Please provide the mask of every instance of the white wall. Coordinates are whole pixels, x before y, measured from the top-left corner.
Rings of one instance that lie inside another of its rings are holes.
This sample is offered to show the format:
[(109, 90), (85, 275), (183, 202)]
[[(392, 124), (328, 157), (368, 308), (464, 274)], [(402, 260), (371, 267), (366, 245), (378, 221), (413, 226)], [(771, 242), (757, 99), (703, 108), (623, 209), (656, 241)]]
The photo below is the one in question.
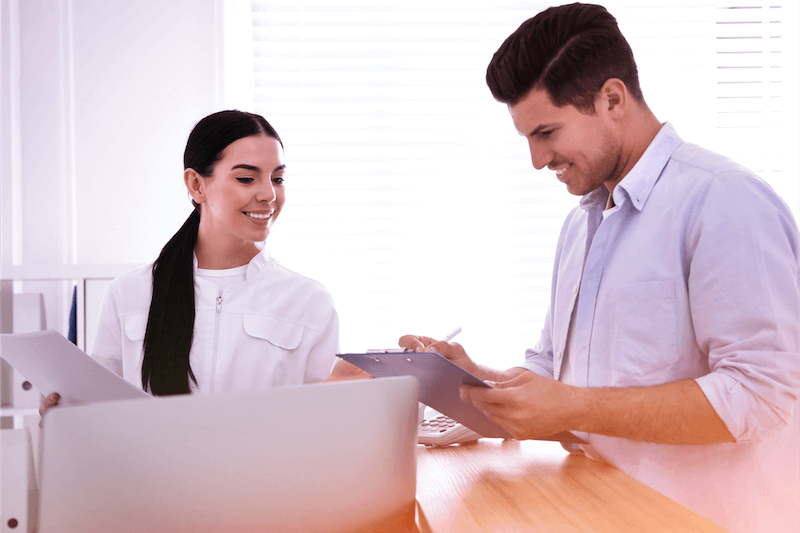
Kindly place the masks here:
[[(143, 264), (151, 261), (192, 209), (182, 183), (182, 156), (187, 135), (198, 119), (229, 104), (232, 95), (247, 102), (246, 91), (235, 94), (224, 83), (227, 66), (223, 35), (225, 26), (230, 31), (241, 31), (235, 24), (248, 20), (227, 16), (245, 3), (238, 0), (135, 0), (127, 1), (87, 0), (2, 0), (2, 265), (41, 266), (72, 264)], [(48, 296), (48, 328), (65, 329), (69, 300), (67, 288), (28, 282), (15, 290), (47, 292)], [(239, 52), (247, 46), (236, 40)]]
[(191, 210), (182, 185), (182, 152), (189, 130), (200, 117), (219, 108), (221, 98), (217, 72), (221, 48), (214, 0), (191, 0), (112, 2), (104, 0), (25, 0), (19, 4), (20, 49), (20, 160), (21, 204), (11, 208), (21, 210), (23, 227), (20, 263), (140, 263), (149, 261)]
[[(191, 209), (181, 182), (182, 147), (193, 123), (210, 111), (232, 107), (249, 109), (252, 104), (252, 75), (248, 45), (249, 1), (240, 0), (2, 0), (0, 55), (2, 59), (2, 99), (0, 222), (2, 263), (35, 267), (63, 264), (141, 264), (150, 262)], [(724, 152), (729, 147), (710, 141), (711, 120), (699, 120), (680, 91), (657, 92), (662, 86), (698, 87), (698, 71), (680, 67), (686, 57), (653, 45), (653, 28), (628, 21), (633, 4), (617, 0), (605, 2), (617, 14), (639, 60), (645, 94), (660, 119), (669, 119), (686, 138)], [(372, 337), (394, 341), (394, 336), (355, 320), (352, 283), (318, 277), (312, 268), (331, 270), (317, 261), (308, 272), (329, 284), (343, 315), (353, 321), (352, 349), (372, 345)], [(412, 314), (428, 333), (445, 332), (458, 323), (465, 327), (464, 342), (487, 319), (477, 315), (460, 318), (457, 313), (427, 308)], [(271, 241), (281, 259), (292, 260), (303, 241), (291, 233), (292, 217), (308, 217), (312, 210), (300, 207), (298, 190)], [(48, 326), (64, 330), (71, 286), (54, 288), (26, 282), (24, 290), (54, 293), (48, 301)], [(385, 281), (411, 286), (429, 273), (428, 266), (391, 262)], [(658, 15), (695, 40), (712, 38), (711, 19), (702, 25), (680, 24), (682, 12), (666, 5)], [(285, 139), (293, 171), (314, 158), (298, 157), (300, 142), (291, 139), (291, 131), (275, 122)], [(462, 290), (468, 284), (453, 283), (453, 300), (470, 298), (489, 303), (499, 293), (484, 283), (485, 295)], [(498, 242), (487, 229), (483, 245), (501, 262), (508, 243)], [(780, 191), (797, 214), (800, 203), (800, 180)], [(473, 248), (454, 224), (454, 244), (468, 261)], [(469, 209), (478, 190), (468, 192), (460, 205), (443, 195), (451, 210)], [(469, 90), (485, 92), (484, 101), (504, 113), (488, 94), (479, 78)], [(309, 142), (315, 158), (331, 161), (317, 142)], [(798, 151), (787, 151), (786, 157), (794, 157), (794, 169), (800, 168)], [(504, 115), (502, 124), (511, 139), (517, 138)], [(525, 154), (516, 140), (510, 140), (507, 148)], [(792, 33), (790, 50), (798, 53), (798, 36)], [(800, 95), (796, 72), (792, 80), (793, 94)], [(275, 109), (286, 111), (286, 102), (279, 99)], [(384, 296), (382, 305), (393, 306), (397, 302)], [(420, 224), (419, 238), (429, 237)], [(319, 132), (305, 131), (311, 141)], [(325, 191), (309, 191), (309, 195), (326, 195)], [(796, 2), (788, 5), (798, 17)], [(483, 71), (486, 60), (474, 63)], [(461, 305), (462, 314), (469, 314), (469, 307)], [(444, 158), (434, 164), (450, 165)], [(398, 329), (386, 323), (386, 331)]]

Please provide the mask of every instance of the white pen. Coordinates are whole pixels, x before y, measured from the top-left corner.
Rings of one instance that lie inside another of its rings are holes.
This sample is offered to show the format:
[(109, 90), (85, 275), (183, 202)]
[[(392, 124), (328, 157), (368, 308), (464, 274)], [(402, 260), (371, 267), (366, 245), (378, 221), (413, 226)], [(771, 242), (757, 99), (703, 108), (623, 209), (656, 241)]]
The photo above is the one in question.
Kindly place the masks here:
[(462, 331), (462, 330), (461, 326), (457, 327), (445, 336), (444, 340), (445, 342), (449, 342), (451, 340)]
[[(410, 350), (403, 348), (385, 348), (383, 349), (369, 349), (365, 352), (369, 354), (378, 353), (400, 353), (405, 352)], [(445, 336), (444, 341), (448, 342), (451, 340), (462, 331), (461, 326), (457, 327)]]

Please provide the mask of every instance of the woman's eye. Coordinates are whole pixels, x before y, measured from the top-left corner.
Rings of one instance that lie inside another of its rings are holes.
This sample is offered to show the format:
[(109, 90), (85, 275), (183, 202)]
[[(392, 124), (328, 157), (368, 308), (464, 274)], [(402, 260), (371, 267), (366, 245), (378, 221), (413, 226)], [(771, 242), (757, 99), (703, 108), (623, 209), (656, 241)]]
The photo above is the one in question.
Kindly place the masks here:
[(284, 182), (284, 177), (282, 176), (276, 176), (272, 178), (272, 182), (277, 185), (283, 184)]
[(249, 183), (253, 182), (253, 178), (245, 177), (240, 177), (236, 180), (242, 183)]

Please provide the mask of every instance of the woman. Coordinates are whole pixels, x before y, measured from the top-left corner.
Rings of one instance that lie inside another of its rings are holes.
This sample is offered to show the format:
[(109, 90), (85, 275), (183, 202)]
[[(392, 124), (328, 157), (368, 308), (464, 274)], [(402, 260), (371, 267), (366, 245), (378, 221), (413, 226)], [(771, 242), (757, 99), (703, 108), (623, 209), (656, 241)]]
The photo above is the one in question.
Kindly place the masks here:
[[(283, 146), (277, 133), (262, 116), (239, 111), (222, 111), (201, 119), (190, 134), (184, 154), (184, 181), (195, 209), (152, 265), (123, 275), (112, 282), (104, 303), (92, 356), (113, 371), (155, 395), (261, 389), (277, 386), (364, 377), (353, 365), (338, 364), (336, 375), (328, 377), (338, 348), (338, 318), (330, 295), (323, 286), (284, 267), (272, 258), (263, 245), (285, 202)], [(58, 402), (57, 393), (45, 399), (40, 413)]]

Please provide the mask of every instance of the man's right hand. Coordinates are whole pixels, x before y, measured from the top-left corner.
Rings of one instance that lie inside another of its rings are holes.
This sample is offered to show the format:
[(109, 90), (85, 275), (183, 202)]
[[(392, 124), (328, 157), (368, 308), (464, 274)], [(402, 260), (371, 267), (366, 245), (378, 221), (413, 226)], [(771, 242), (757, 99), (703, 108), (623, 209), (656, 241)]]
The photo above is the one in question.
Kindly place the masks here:
[[(40, 418), (47, 410), (57, 405), (60, 399), (60, 395), (56, 391), (45, 397), (45, 398), (39, 409)], [(41, 419), (39, 424), (41, 428)]]
[(426, 336), (404, 335), (398, 341), (399, 346), (411, 351), (422, 352), (435, 352), (443, 356), (455, 364), (474, 375), (479, 376), (480, 371), (478, 366), (467, 354), (461, 344), (444, 341), (440, 341)]

